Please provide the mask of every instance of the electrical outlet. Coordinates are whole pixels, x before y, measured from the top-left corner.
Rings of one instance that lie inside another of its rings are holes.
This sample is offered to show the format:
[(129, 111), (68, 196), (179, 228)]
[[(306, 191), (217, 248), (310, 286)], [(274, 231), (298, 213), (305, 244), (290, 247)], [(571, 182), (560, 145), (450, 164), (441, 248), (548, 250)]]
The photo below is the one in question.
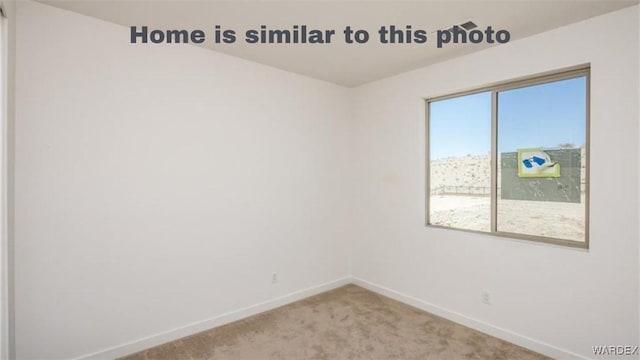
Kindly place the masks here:
[(273, 273), (272, 276), (272, 284), (276, 284), (278, 280), (278, 275), (277, 273)]
[(482, 303), (487, 305), (491, 305), (491, 295), (489, 292), (485, 291), (481, 291), (481, 301)]

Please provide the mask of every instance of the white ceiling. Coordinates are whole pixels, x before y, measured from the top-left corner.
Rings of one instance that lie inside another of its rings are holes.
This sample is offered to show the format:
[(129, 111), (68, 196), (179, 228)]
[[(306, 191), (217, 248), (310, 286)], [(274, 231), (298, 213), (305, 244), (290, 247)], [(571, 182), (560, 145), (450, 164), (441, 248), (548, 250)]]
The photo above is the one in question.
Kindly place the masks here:
[[(459, 1), (414, 1), (410, 2), (390, 1), (382, 2), (350, 1), (161, 1), (39, 0), (44, 3), (126, 26), (147, 26), (151, 29), (203, 29), (207, 35), (207, 41), (199, 46), (289, 71), (346, 86), (355, 86), (485, 48), (487, 44), (450, 45), (437, 49), (433, 32), (472, 19), (482, 30), (490, 25), (495, 29), (505, 29), (511, 32), (511, 41), (636, 4), (638, 0), (617, 0), (583, 1), (579, 0), (533, 1), (518, 0), (488, 1), (475, 0)], [(335, 29), (337, 35), (331, 44), (300, 45), (302, 44), (246, 44), (242, 35), (247, 29), (259, 29), (261, 24), (273, 29), (290, 29), (295, 24), (320, 29)], [(430, 33), (427, 44), (381, 44), (377, 41), (377, 29), (383, 25), (412, 25), (413, 29), (424, 29)], [(342, 30), (347, 25), (369, 31), (372, 37), (367, 44), (344, 44)], [(215, 44), (213, 40), (213, 25), (235, 30), (240, 35), (234, 44)]]

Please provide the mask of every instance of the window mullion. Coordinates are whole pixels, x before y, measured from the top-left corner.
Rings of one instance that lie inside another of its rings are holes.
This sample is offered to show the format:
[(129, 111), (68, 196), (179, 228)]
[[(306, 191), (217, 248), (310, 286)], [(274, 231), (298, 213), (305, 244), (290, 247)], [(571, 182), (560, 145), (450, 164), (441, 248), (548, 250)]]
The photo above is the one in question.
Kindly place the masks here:
[(491, 200), (491, 218), (490, 216), (491, 224), (491, 232), (497, 232), (497, 176), (498, 174), (497, 169), (498, 165), (497, 136), (497, 109), (498, 95), (496, 90), (493, 90), (491, 100), (491, 159), (490, 163), (491, 169), (491, 188), (490, 192)]

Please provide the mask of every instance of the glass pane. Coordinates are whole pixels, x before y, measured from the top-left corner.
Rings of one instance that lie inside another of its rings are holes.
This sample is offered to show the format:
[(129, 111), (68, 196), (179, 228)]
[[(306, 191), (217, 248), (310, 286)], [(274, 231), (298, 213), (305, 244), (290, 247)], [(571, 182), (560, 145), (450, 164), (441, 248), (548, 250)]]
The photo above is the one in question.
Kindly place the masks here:
[(498, 93), (498, 178), (497, 231), (579, 241), (585, 241), (585, 211), (586, 81), (585, 76), (505, 91)]
[(429, 224), (476, 231), (490, 231), (490, 188), (491, 180), (490, 173), (491, 129), (491, 92), (485, 92), (432, 102), (429, 106), (429, 183), (430, 187), (429, 216)]

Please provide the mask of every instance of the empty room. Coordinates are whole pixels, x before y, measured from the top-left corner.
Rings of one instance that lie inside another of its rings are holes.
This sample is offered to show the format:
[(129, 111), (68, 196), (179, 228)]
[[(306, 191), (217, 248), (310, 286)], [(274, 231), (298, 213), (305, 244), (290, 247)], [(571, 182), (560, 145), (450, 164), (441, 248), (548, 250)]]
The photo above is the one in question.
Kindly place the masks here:
[(0, 0), (1, 236), (0, 356), (2, 360), (337, 359), (385, 360), (390, 359), (640, 359), (640, 6), (638, 0), (386, 1)]

